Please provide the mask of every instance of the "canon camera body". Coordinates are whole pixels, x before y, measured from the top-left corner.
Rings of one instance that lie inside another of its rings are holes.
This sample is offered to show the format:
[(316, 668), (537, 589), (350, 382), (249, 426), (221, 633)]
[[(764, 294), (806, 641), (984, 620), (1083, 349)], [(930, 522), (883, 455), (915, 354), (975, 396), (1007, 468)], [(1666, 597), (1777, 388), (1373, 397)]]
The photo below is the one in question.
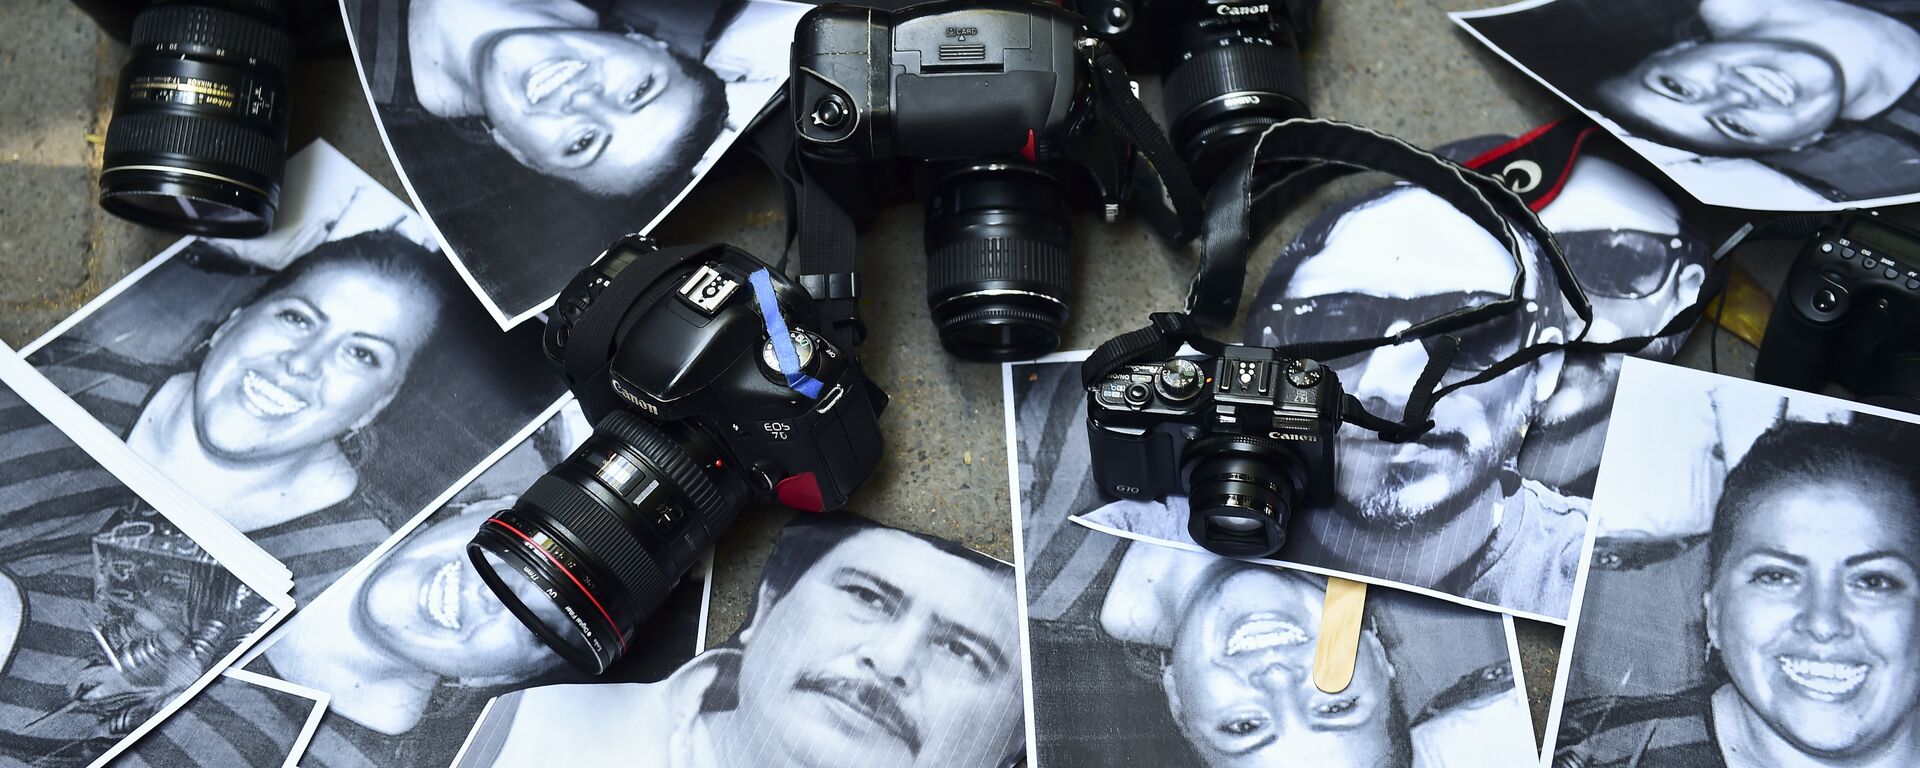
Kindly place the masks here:
[(638, 624), (664, 601), (670, 589), (749, 503), (773, 501), (812, 511), (838, 510), (875, 469), (883, 453), (878, 418), (888, 397), (867, 379), (851, 350), (833, 343), (817, 326), (812, 299), (798, 284), (744, 252), (724, 245), (660, 249), (644, 237), (624, 239), (569, 284), (551, 314), (545, 338), (547, 355), (566, 366), (569, 384), (596, 430), (578, 449), (531, 486), (513, 507), (485, 521), (468, 550), (482, 576), (509, 607), (554, 649), (591, 673), (607, 669)]
[(1223, 555), (1249, 557), (1270, 556), (1284, 544), (1287, 519), (1296, 508), (1330, 502), (1335, 478), (1335, 437), (1339, 428), (1342, 390), (1334, 371), (1311, 360), (1283, 357), (1269, 348), (1229, 345), (1218, 355), (1195, 360), (1180, 358), (1124, 364), (1088, 387), (1087, 427), (1094, 479), (1103, 496), (1156, 501), (1171, 495), (1186, 495), (1190, 506), (1189, 534), (1200, 545)]

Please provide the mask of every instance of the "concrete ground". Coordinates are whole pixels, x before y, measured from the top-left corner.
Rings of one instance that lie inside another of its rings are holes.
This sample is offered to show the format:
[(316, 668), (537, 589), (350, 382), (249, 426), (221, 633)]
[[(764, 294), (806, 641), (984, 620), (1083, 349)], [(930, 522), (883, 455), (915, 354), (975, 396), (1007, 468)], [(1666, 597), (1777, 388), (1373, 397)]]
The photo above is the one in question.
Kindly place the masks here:
[[(113, 218), (94, 205), (101, 138), (110, 115), (113, 82), (126, 54), (66, 0), (7, 0), (0, 4), (0, 278), (0, 338), (16, 347), (34, 338), (176, 238)], [(881, 331), (863, 351), (869, 372), (894, 397), (886, 417), (889, 458), (855, 503), (857, 511), (888, 524), (949, 537), (1006, 560), (1013, 558), (999, 367), (961, 362), (941, 353), (925, 308), (919, 208), (901, 207), (886, 212), (861, 239), (868, 324)], [(1476, 0), (1338, 0), (1328, 3), (1305, 60), (1316, 114), (1356, 122), (1426, 146), (1487, 133), (1518, 134), (1570, 111), (1559, 100), (1474, 42), (1446, 19), (1445, 12), (1498, 4)], [(1108, 227), (1087, 215), (1076, 222), (1074, 308), (1063, 349), (1087, 348), (1141, 324), (1147, 312), (1181, 307), (1192, 263), (1186, 254), (1169, 253), (1136, 221)], [(667, 242), (728, 241), (760, 254), (777, 253), (784, 230), (781, 200), (762, 168), (738, 153), (723, 161), (657, 233)], [(349, 60), (306, 62), (296, 71), (295, 149), (317, 137), (326, 139), (404, 199)], [(788, 512), (769, 509), (748, 516), (720, 545), (710, 636), (717, 643), (741, 625), (764, 559)], [(1557, 627), (1519, 620), (1523, 672), (1538, 724), (1544, 722), (1562, 633)], [(1327, 203), (1378, 181), (1351, 180), (1310, 200), (1259, 247), (1248, 274), (1260, 276), (1299, 226)], [(1719, 359), (1722, 372), (1750, 372), (1753, 349), (1722, 334)], [(1779, 249), (1760, 258), (1755, 274), (1770, 291), (1783, 276), (1787, 253)], [(1704, 333), (1685, 348), (1681, 360), (1705, 367)], [(1724, 232), (1732, 212), (1708, 212)]]

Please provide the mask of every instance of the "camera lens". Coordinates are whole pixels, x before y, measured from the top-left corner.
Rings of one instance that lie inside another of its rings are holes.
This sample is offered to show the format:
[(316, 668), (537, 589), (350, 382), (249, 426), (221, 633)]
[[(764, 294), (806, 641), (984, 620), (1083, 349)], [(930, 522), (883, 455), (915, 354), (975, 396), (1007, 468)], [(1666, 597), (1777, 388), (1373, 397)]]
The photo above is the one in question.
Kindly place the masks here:
[(1301, 496), (1305, 478), (1294, 455), (1276, 442), (1259, 437), (1231, 436), (1205, 439), (1188, 448), (1186, 464), (1190, 510), (1189, 531), (1195, 541), (1213, 552), (1234, 557), (1261, 557), (1273, 554), (1286, 542), (1285, 528), (1294, 504)]
[(1068, 315), (1069, 279), (1069, 211), (1063, 183), (1034, 165), (985, 164), (961, 168), (939, 179), (935, 196), (928, 204), (925, 236), (928, 255), (928, 305), (944, 347), (955, 356), (978, 361), (1029, 360), (1056, 350)]
[(615, 410), (602, 420), (591, 437), (566, 460), (535, 482), (510, 510), (502, 510), (484, 522), (468, 546), (468, 555), (495, 595), (547, 645), (585, 671), (598, 675), (618, 659), (640, 622), (660, 607), (671, 589), (717, 536), (730, 526), (746, 501), (743, 489), (707, 473), (720, 465), (708, 442), (692, 434), (681, 440), (628, 412)]
[[(243, 13), (198, 5), (166, 4), (149, 7), (135, 19), (131, 39), (132, 58), (121, 72), (113, 115), (106, 137), (99, 203), (106, 211), (140, 224), (194, 234), (222, 237), (256, 237), (271, 229), (285, 166), (289, 102), (286, 73), (295, 49), (289, 36), (275, 25)], [(274, 3), (256, 0), (239, 5), (270, 17)]]
[(1178, 8), (1166, 23), (1154, 25), (1164, 33), (1159, 47), (1168, 57), (1162, 102), (1170, 123), (1170, 137), (1198, 183), (1209, 183), (1268, 126), (1276, 122), (1308, 116), (1305, 82), (1294, 32), (1284, 13), (1265, 0), (1209, 0), (1166, 4), (1161, 8)]

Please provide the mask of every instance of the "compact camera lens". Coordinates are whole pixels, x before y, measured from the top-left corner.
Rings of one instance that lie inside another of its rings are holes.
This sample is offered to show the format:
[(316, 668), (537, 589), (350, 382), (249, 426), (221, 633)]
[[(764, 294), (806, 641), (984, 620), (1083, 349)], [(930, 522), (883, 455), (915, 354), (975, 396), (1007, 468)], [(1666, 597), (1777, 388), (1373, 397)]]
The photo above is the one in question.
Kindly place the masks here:
[(1263, 557), (1278, 551), (1286, 540), (1285, 528), (1296, 500), (1301, 498), (1304, 478), (1294, 455), (1272, 441), (1256, 437), (1232, 436), (1211, 438), (1196, 443), (1188, 449), (1187, 482), (1190, 511), (1189, 532), (1197, 543), (1219, 554), (1241, 557)]
[(1034, 165), (985, 164), (965, 167), (942, 177), (927, 208), (928, 304), (944, 347), (955, 356), (978, 361), (1030, 360), (1056, 350), (1068, 315), (1070, 233), (1065, 185)]
[(484, 522), (468, 546), (468, 555), (495, 595), (547, 645), (585, 671), (598, 674), (613, 664), (629, 642), (639, 622), (654, 612), (713, 539), (731, 525), (746, 499), (706, 473), (716, 464), (705, 440), (676, 438), (627, 411), (613, 411), (602, 420), (591, 437), (567, 459), (534, 483), (511, 509), (499, 512)]
[(1162, 30), (1161, 49), (1166, 55), (1163, 106), (1170, 122), (1170, 137), (1198, 182), (1205, 184), (1214, 178), (1268, 126), (1276, 122), (1308, 116), (1305, 82), (1294, 32), (1282, 11), (1266, 0), (1192, 0), (1161, 5), (1176, 15), (1155, 27)]
[(159, 4), (142, 11), (134, 22), (131, 39), (132, 58), (121, 72), (113, 117), (107, 131), (99, 202), (106, 211), (140, 224), (194, 234), (222, 237), (251, 237), (266, 233), (272, 225), (285, 166), (289, 103), (286, 74), (295, 50), (285, 31), (262, 19), (274, 17), (278, 0), (252, 0), (232, 6), (238, 10), (194, 4)]

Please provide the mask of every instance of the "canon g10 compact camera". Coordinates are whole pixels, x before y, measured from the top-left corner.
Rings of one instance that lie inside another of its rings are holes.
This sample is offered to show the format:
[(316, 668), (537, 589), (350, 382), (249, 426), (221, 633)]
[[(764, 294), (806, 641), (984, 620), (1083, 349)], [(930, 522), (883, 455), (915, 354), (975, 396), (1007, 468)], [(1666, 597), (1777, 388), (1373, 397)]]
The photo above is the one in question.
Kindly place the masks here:
[(1190, 505), (1189, 533), (1198, 544), (1223, 555), (1248, 557), (1269, 556), (1285, 543), (1287, 518), (1296, 507), (1321, 505), (1331, 500), (1335, 468), (1334, 439), (1340, 425), (1341, 389), (1335, 371), (1310, 360), (1284, 357), (1269, 348), (1228, 345), (1219, 355), (1193, 360), (1180, 358), (1124, 364), (1089, 386), (1087, 426), (1094, 478), (1104, 496), (1145, 500), (1185, 494)]
[(795, 37), (789, 97), (800, 156), (815, 183), (852, 213), (901, 199), (926, 200), (927, 301), (944, 346), (955, 355), (974, 360), (1025, 360), (1057, 349), (1070, 304), (1069, 218), (1075, 193), (1116, 219), (1129, 192), (1134, 154), (1130, 145), (1096, 119), (1093, 84), (1078, 45), (1083, 30), (1078, 16), (1051, 3), (1022, 0), (933, 2), (892, 13), (848, 6), (821, 6), (802, 18)]
[(544, 343), (549, 357), (565, 365), (570, 386), (596, 430), (575, 452), (532, 485), (512, 507), (487, 519), (467, 549), (480, 574), (508, 607), (551, 647), (583, 669), (598, 674), (616, 660), (637, 624), (662, 604), (670, 589), (750, 502), (777, 501), (814, 512), (838, 509), (875, 468), (883, 452), (878, 420), (888, 396), (866, 378), (847, 341), (834, 341), (819, 327), (812, 299), (798, 284), (744, 252), (725, 246), (688, 246), (661, 250), (645, 237), (623, 239), (570, 283), (551, 312)]

